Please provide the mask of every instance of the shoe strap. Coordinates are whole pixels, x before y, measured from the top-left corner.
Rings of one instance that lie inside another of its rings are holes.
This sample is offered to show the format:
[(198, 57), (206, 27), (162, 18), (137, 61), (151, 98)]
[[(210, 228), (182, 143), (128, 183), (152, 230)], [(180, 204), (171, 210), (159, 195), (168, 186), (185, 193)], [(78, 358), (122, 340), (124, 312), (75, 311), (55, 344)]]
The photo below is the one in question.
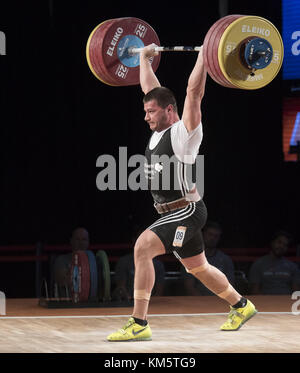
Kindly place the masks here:
[(237, 316), (241, 318), (242, 319), (246, 318), (245, 317), (242, 313), (238, 312), (236, 309), (232, 308), (232, 310), (230, 312), (229, 317), (233, 316)]
[(125, 334), (127, 333), (126, 330), (128, 328), (135, 323), (134, 319), (132, 318), (131, 317), (123, 328), (118, 330), (120, 333)]

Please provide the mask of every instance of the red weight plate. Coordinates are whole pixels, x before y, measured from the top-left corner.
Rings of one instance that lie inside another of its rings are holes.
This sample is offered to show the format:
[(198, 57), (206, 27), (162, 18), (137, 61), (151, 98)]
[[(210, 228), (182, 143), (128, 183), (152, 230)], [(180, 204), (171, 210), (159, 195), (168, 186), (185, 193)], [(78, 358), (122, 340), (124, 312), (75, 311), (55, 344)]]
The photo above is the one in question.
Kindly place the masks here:
[(231, 17), (231, 15), (222, 18), (215, 22), (211, 27), (207, 33), (204, 40), (203, 46), (203, 50), (204, 62), (209, 74), (213, 80), (215, 80), (218, 84), (222, 84), (217, 76), (214, 67), (212, 50), (213, 52), (213, 45), (215, 37), (215, 31), (220, 24), (224, 23), (227, 19)]
[[(120, 42), (122, 43), (122, 47), (124, 46), (123, 41), (127, 38), (131, 40), (136, 40), (143, 45), (147, 45), (153, 43), (160, 45), (158, 37), (156, 33), (151, 26), (144, 21), (137, 18), (129, 17), (127, 18), (121, 18), (117, 19), (105, 29), (105, 33), (101, 47), (102, 57), (102, 67), (106, 75), (110, 77), (111, 81), (116, 81), (117, 85), (124, 86), (139, 84), (139, 64), (135, 66), (129, 66), (120, 61), (118, 54)], [(160, 55), (153, 57), (152, 68), (154, 72), (157, 70), (160, 60)], [(142, 45), (136, 45), (139, 47)]]
[(109, 84), (113, 86), (121, 86), (120, 82), (116, 79), (116, 77), (107, 70), (103, 56), (103, 49), (105, 48), (104, 43), (108, 30), (117, 22), (121, 20), (122, 20), (122, 18), (118, 18), (118, 19), (109, 20), (101, 30), (101, 35), (99, 35), (98, 47), (99, 59), (99, 69), (101, 69), (103, 75), (106, 79), (108, 83)]
[(90, 289), (90, 271), (89, 262), (87, 254), (83, 251), (76, 251), (72, 253), (71, 276), (70, 280), (71, 284), (71, 291), (72, 299), (74, 303), (88, 301)]
[(106, 84), (110, 84), (111, 83), (108, 77), (106, 76), (101, 68), (101, 51), (99, 48), (99, 43), (101, 42), (102, 38), (102, 31), (106, 26), (106, 24), (112, 22), (112, 20), (107, 20), (98, 25), (92, 32), (89, 38), (87, 45), (87, 57), (90, 68), (97, 77), (99, 79)]
[[(117, 78), (115, 74), (112, 74), (105, 64), (105, 60), (103, 56), (105, 56), (104, 49), (108, 47), (104, 44), (104, 43), (106, 39), (106, 36), (111, 27), (112, 27), (118, 22), (122, 21), (125, 18), (117, 18), (106, 24), (101, 33), (100, 39), (101, 37), (101, 39), (99, 43), (98, 50), (100, 55), (99, 60), (101, 62), (99, 67), (100, 67), (103, 73), (103, 74), (110, 83), (108, 84), (115, 86), (120, 86), (127, 85), (122, 81), (120, 82)], [(117, 48), (117, 46), (114, 47)]]
[[(235, 86), (224, 76), (219, 64), (218, 57), (218, 49), (220, 41), (221, 38), (224, 32), (231, 23), (237, 19), (244, 16), (240, 15), (232, 15), (226, 19), (224, 23), (220, 24), (216, 29), (214, 42), (212, 48), (212, 59), (215, 72), (216, 76), (228, 87), (233, 88), (238, 88)], [(239, 58), (238, 55), (237, 58)]]
[(104, 37), (107, 30), (109, 26), (115, 22), (114, 18), (113, 20), (109, 20), (105, 21), (99, 25), (97, 27), (93, 32), (88, 46), (88, 50), (90, 62), (95, 73), (100, 80), (109, 85), (118, 85), (116, 81), (111, 79), (111, 77), (105, 72), (103, 68), (102, 53), (102, 46)]
[(225, 17), (224, 17), (217, 21), (210, 36), (208, 43), (208, 58), (212, 75), (216, 82), (223, 86), (233, 88), (234, 86), (221, 74), (219, 70), (220, 70), (218, 62), (218, 50), (219, 42), (223, 32), (221, 34), (219, 29), (225, 30), (232, 21), (234, 16), (230, 15)]
[(220, 19), (211, 27), (206, 36), (204, 42), (203, 50), (205, 58), (205, 62), (209, 73), (213, 80), (214, 80), (219, 84), (226, 87), (233, 88), (237, 88), (229, 82), (224, 76), (220, 68), (218, 60), (218, 49), (220, 40), (224, 31), (233, 21), (242, 15), (229, 15)]
[(217, 26), (214, 31), (214, 32), (210, 41), (210, 56), (211, 66), (214, 72), (214, 74), (219, 83), (220, 84), (226, 87), (233, 88), (234, 86), (219, 72), (218, 53), (219, 42), (221, 37), (223, 33), (220, 33), (219, 29), (225, 30), (232, 21), (231, 18), (233, 16), (229, 16), (225, 19), (222, 19), (222, 20)]
[(216, 46), (218, 51), (219, 40), (215, 40), (218, 35), (218, 31), (220, 27), (224, 27), (225, 24), (227, 26), (226, 27), (231, 23), (232, 15), (228, 16), (224, 17), (217, 21), (212, 33), (211, 33), (208, 45), (208, 57), (210, 65), (210, 68), (214, 78), (220, 85), (227, 87), (233, 87), (230, 82), (227, 81), (224, 76), (219, 74), (217, 69), (216, 68), (216, 63), (215, 58), (219, 56), (215, 54), (216, 49)]
[(105, 79), (102, 72), (100, 67), (98, 66), (100, 55), (98, 45), (98, 40), (102, 40), (101, 39), (100, 37), (102, 28), (104, 27), (106, 23), (111, 21), (112, 20), (107, 20), (98, 25), (92, 32), (89, 37), (87, 44), (87, 51), (86, 49), (87, 58), (89, 66), (92, 71), (97, 77), (99, 79), (103, 82), (107, 84), (108, 84)]
[(216, 81), (212, 70), (211, 69), (210, 62), (208, 57), (209, 51), (208, 45), (212, 34), (217, 25), (217, 22), (213, 24), (207, 33), (204, 40), (203, 45), (203, 57), (205, 66), (211, 78)]

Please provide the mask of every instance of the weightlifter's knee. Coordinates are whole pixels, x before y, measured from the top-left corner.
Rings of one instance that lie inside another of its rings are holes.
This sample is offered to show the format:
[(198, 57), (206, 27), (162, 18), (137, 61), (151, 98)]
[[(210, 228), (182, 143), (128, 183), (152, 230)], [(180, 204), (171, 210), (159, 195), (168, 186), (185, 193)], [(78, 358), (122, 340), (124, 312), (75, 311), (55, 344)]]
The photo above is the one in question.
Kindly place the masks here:
[(138, 258), (142, 259), (148, 254), (147, 249), (147, 245), (141, 240), (137, 240), (137, 241), (134, 246), (134, 257), (140, 259)]
[(134, 248), (134, 252), (135, 260), (141, 260), (141, 261), (145, 260), (152, 259), (157, 256), (165, 253), (165, 250), (163, 245), (160, 240), (156, 234), (149, 230), (146, 230), (139, 236), (135, 244)]
[(205, 262), (202, 264), (198, 266), (191, 268), (187, 269), (189, 268), (185, 267), (186, 271), (191, 274), (195, 276), (201, 273), (203, 274), (208, 272), (210, 268), (210, 264), (209, 264), (206, 259)]
[(227, 300), (235, 290), (230, 284), (227, 278), (220, 270), (213, 266), (208, 263), (206, 259), (201, 265), (190, 268), (185, 267), (187, 272), (193, 275), (197, 278), (208, 288), (221, 298)]

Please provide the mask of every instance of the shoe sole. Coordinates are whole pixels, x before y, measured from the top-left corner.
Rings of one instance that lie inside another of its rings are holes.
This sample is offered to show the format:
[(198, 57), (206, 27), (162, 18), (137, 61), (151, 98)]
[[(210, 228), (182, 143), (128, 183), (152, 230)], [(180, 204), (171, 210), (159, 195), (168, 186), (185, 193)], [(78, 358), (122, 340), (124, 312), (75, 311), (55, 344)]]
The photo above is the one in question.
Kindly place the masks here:
[(246, 322), (256, 315), (258, 311), (256, 310), (255, 309), (254, 313), (247, 318), (243, 321), (242, 322), (238, 328), (234, 329), (221, 329), (219, 330), (226, 331), (236, 331), (240, 329)]
[(133, 339), (121, 340), (106, 340), (109, 342), (128, 342), (143, 341), (150, 341), (153, 339), (150, 337), (148, 338), (137, 338)]

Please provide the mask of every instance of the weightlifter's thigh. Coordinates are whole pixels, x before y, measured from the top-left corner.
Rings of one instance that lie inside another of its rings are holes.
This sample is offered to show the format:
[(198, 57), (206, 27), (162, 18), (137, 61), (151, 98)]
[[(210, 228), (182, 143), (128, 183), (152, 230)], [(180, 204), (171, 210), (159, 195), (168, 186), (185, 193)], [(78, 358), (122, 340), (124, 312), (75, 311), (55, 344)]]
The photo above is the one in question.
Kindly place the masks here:
[(156, 257), (156, 256), (165, 254), (166, 252), (164, 245), (158, 236), (152, 231), (148, 229), (147, 229), (141, 233), (136, 242), (134, 247), (134, 251), (135, 259), (147, 259)]

